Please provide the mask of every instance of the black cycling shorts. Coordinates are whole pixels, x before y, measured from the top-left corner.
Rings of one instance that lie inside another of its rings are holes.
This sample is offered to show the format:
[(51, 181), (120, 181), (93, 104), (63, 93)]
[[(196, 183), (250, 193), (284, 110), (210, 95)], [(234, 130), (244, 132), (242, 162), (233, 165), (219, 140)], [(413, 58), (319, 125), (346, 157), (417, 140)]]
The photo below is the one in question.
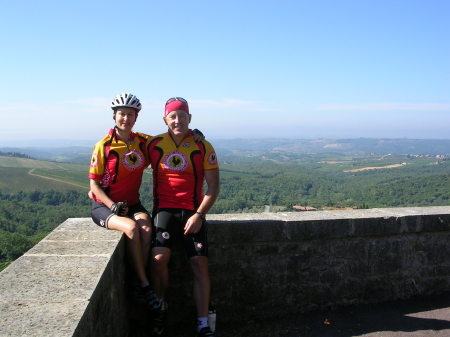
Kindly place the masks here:
[(177, 242), (181, 242), (183, 245), (187, 255), (189, 258), (195, 256), (208, 256), (207, 225), (206, 221), (204, 221), (199, 232), (194, 234), (184, 235), (184, 227), (187, 221), (196, 212), (191, 210), (181, 209), (163, 208), (165, 209), (159, 209), (153, 212), (153, 223), (154, 227), (153, 234), (153, 247), (164, 247), (172, 249)]
[[(107, 206), (94, 200), (93, 199), (92, 204), (91, 216), (94, 222), (98, 225), (102, 227), (108, 228), (108, 221), (114, 214)], [(133, 219), (139, 214), (144, 213), (149, 214), (143, 205), (139, 201), (139, 203), (128, 207), (128, 212), (126, 217)]]

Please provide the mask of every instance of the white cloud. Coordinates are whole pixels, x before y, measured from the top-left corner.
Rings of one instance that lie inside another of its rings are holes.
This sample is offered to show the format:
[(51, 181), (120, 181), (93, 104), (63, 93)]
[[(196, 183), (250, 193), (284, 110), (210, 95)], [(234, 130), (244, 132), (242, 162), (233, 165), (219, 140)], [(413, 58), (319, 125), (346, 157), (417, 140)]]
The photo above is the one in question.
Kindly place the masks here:
[(21, 114), (38, 113), (43, 113), (47, 114), (54, 113), (59, 113), (62, 111), (72, 111), (85, 112), (102, 111), (109, 107), (110, 100), (105, 98), (82, 98), (82, 99), (63, 101), (54, 101), (46, 103), (20, 103), (7, 104), (0, 107), (0, 113), (8, 113), (13, 112)]
[(8, 104), (0, 106), (0, 113), (30, 113), (35, 112), (42, 111), (42, 107), (38, 104), (28, 103), (19, 103), (15, 104)]
[(450, 104), (434, 103), (421, 103), (415, 104), (393, 103), (374, 103), (372, 104), (334, 104), (318, 106), (313, 110), (324, 111), (450, 111)]
[(199, 108), (228, 108), (233, 107), (237, 108), (242, 107), (248, 107), (249, 105), (253, 105), (257, 103), (258, 102), (236, 99), (225, 99), (219, 100), (197, 99), (195, 99), (189, 100), (189, 104), (195, 106)]
[(93, 97), (89, 98), (80, 98), (80, 99), (64, 101), (60, 102), (56, 102), (56, 105), (61, 106), (61, 105), (66, 106), (72, 106), (74, 105), (83, 110), (90, 111), (94, 110), (98, 111), (99, 110), (103, 110), (108, 107), (109, 107), (111, 103), (111, 99), (110, 98), (98, 97)]
[(246, 111), (261, 112), (280, 112), (284, 111), (282, 109), (270, 108), (255, 108), (251, 109), (246, 109)]
[(196, 114), (196, 111), (203, 110), (212, 110), (219, 111), (223, 108), (229, 115), (234, 113), (239, 115), (243, 112), (248, 113), (278, 113), (282, 111), (281, 109), (272, 107), (267, 103), (258, 101), (254, 101), (237, 99), (228, 99), (227, 98), (220, 100), (196, 99), (189, 100), (190, 105), (192, 113)]

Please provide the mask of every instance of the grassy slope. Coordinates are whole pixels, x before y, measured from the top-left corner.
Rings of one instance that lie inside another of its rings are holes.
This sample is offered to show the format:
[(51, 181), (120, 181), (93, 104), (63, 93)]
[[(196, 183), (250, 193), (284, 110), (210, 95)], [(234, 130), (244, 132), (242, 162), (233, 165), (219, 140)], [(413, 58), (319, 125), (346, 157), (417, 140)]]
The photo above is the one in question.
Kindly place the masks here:
[(21, 158), (4, 157), (0, 155), (0, 190), (4, 193), (15, 193), (21, 191), (31, 191), (36, 190), (45, 191), (50, 190), (63, 191), (71, 189), (80, 190), (87, 190), (88, 186), (88, 165), (83, 165), (60, 163)]

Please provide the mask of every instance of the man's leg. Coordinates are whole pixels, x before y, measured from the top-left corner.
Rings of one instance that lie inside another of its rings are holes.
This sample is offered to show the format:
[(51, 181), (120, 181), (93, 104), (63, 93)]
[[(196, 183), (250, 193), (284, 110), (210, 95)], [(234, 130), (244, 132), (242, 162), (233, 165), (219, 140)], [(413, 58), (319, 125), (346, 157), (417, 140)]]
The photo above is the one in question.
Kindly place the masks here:
[(153, 247), (151, 253), (151, 278), (156, 295), (163, 300), (169, 283), (169, 273), (168, 266), (171, 256), (171, 242), (177, 235), (173, 230), (179, 222), (179, 217), (175, 210), (165, 210), (154, 210), (153, 218), (154, 226), (153, 240), (154, 238)]
[(168, 264), (170, 260), (171, 252), (169, 248), (163, 247), (155, 247), (152, 249), (151, 268), (151, 278), (156, 295), (161, 299), (165, 299), (165, 294), (168, 287), (169, 277)]
[(167, 311), (167, 304), (165, 300), (165, 294), (168, 287), (169, 279), (168, 265), (171, 253), (170, 249), (165, 247), (153, 247), (151, 255), (151, 277), (155, 293), (158, 300), (158, 306), (155, 311), (152, 324), (153, 324), (152, 336), (161, 336), (165, 330)]
[(135, 219), (139, 226), (140, 231), (141, 249), (142, 249), (143, 263), (146, 270), (149, 265), (149, 257), (151, 248), (152, 232), (151, 221), (150, 216), (146, 213), (140, 213), (135, 216)]
[(197, 309), (197, 328), (198, 336), (207, 337), (213, 337), (214, 333), (210, 329), (208, 319), (208, 313), (210, 298), (210, 283), (208, 267), (208, 258), (205, 256), (195, 256), (190, 258), (190, 262), (194, 277), (193, 284), (194, 297)]
[(195, 256), (190, 259), (191, 267), (193, 272), (194, 278), (193, 283), (194, 299), (195, 299), (198, 317), (208, 317), (208, 310), (210, 295), (210, 283), (208, 267), (208, 258), (204, 256)]

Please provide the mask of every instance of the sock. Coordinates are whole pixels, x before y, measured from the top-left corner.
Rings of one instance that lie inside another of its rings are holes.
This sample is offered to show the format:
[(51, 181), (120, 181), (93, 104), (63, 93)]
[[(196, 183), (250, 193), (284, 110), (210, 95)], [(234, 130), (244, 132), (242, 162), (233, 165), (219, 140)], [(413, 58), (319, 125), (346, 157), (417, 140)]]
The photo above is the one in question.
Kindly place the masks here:
[(148, 281), (144, 282), (142, 282), (141, 285), (142, 288), (144, 288), (150, 285)]
[(207, 327), (208, 327), (208, 318), (206, 317), (198, 317), (197, 320), (197, 332), (199, 332), (202, 328)]

